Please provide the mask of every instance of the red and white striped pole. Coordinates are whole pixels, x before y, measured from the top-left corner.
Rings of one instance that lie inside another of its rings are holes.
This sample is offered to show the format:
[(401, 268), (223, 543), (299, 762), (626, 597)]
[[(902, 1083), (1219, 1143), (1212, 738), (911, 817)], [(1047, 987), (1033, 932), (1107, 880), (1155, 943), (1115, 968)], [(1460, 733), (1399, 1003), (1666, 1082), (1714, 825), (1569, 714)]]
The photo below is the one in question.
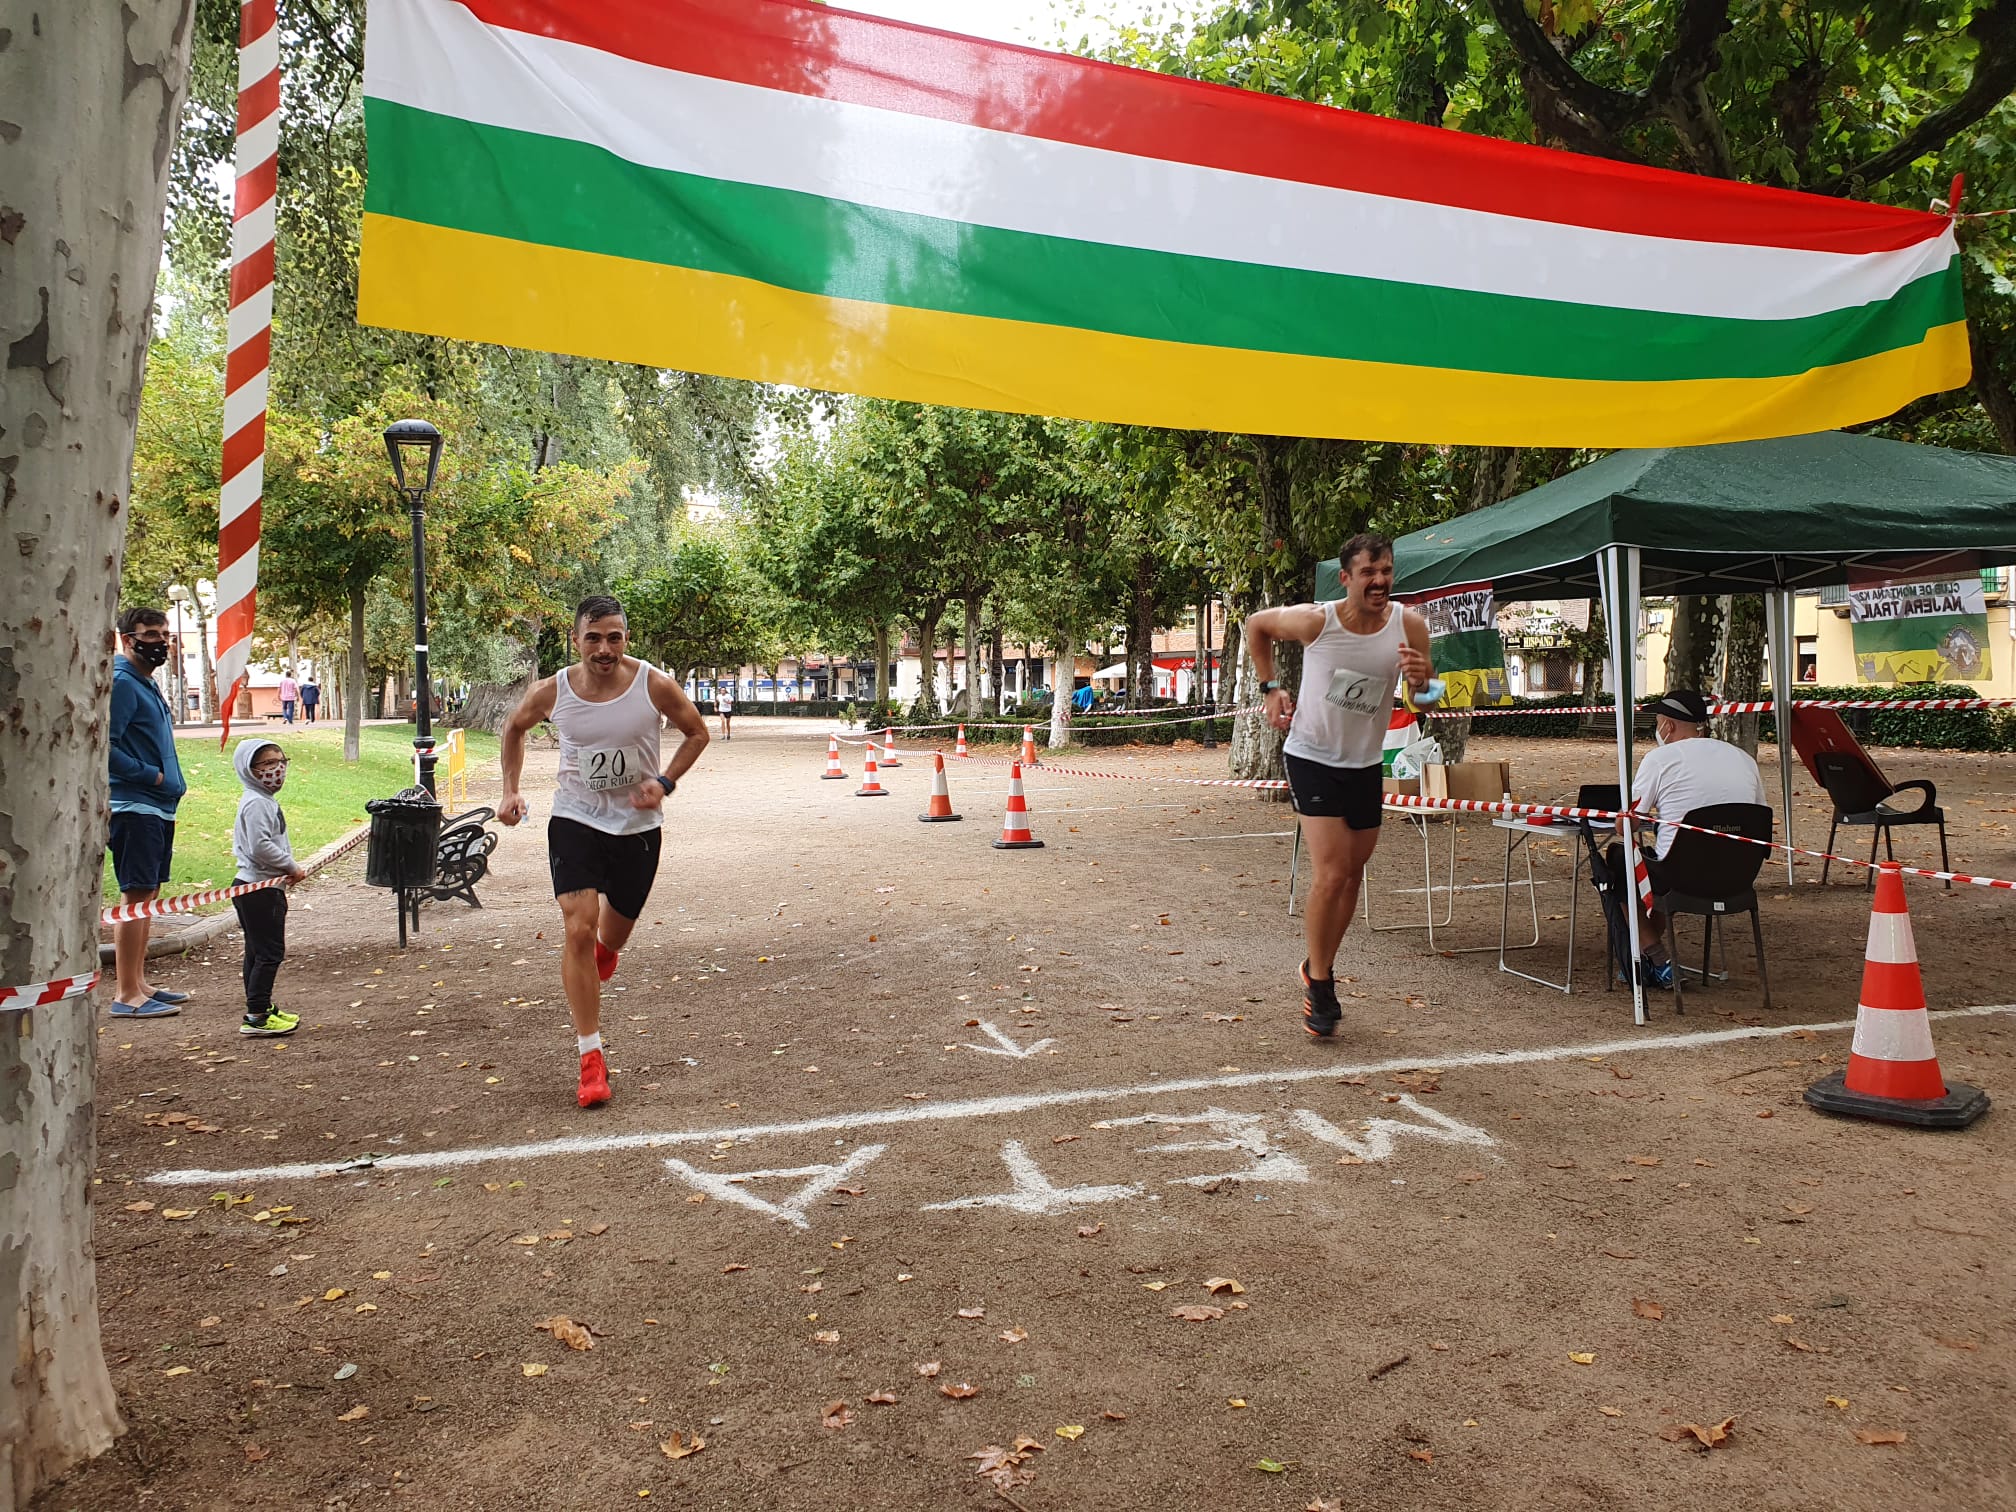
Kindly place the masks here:
[(245, 678), (255, 617), (271, 345), (280, 89), (277, 0), (244, 0), (241, 9), (238, 110), (219, 523), (219, 561), (215, 597), (219, 643), (215, 679), (220, 713), (228, 741), (231, 706)]

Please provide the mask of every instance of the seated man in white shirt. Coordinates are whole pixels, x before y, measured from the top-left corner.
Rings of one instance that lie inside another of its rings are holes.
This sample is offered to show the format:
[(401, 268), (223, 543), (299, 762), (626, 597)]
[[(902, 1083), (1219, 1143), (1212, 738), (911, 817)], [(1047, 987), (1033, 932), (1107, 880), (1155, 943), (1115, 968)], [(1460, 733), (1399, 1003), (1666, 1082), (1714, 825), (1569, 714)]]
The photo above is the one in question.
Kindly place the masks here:
[[(1659, 882), (1659, 860), (1668, 853), (1678, 832), (1673, 822), (1695, 809), (1725, 803), (1767, 804), (1763, 782), (1755, 759), (1740, 748), (1707, 735), (1708, 701), (1696, 690), (1679, 690), (1665, 695), (1648, 706), (1654, 716), (1660, 746), (1643, 757), (1633, 784), (1631, 808), (1640, 815), (1656, 814), (1661, 822), (1646, 864), (1656, 889)], [(1656, 914), (1649, 916), (1644, 935), (1649, 980), (1662, 987), (1670, 985), (1672, 969), (1663, 944), (1664, 918)], [(1609, 852), (1613, 871), (1621, 880), (1623, 861), (1621, 845)]]

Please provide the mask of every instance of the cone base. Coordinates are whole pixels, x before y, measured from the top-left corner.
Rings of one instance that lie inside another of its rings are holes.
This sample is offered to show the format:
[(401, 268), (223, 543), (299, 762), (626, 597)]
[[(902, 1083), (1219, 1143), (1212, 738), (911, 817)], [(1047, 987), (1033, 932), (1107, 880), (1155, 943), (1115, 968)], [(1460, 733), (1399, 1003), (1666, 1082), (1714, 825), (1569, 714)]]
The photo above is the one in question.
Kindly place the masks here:
[(891, 796), (888, 790), (879, 788), (871, 789), (857, 789), (855, 796), (873, 797), (880, 796)]
[(822, 774), (821, 780), (849, 780), (847, 773), (826, 773)]
[(933, 823), (938, 822), (957, 822), (962, 820), (963, 816), (955, 813), (945, 814), (935, 814), (925, 813), (918, 816), (919, 822)]
[(1885, 1098), (1848, 1090), (1845, 1086), (1845, 1072), (1835, 1072), (1810, 1085), (1803, 1094), (1806, 1103), (1822, 1112), (1924, 1128), (1958, 1129), (1967, 1127), (1982, 1116), (1992, 1104), (1986, 1091), (1949, 1080), (1945, 1097), (1924, 1100)]
[(1034, 839), (1012, 841), (1004, 839), (997, 839), (992, 842), (993, 849), (1006, 849), (1043, 848), (1046, 842)]
[(901, 767), (905, 764), (899, 760), (885, 759), (880, 760), (879, 765), (884, 769), (896, 769)]

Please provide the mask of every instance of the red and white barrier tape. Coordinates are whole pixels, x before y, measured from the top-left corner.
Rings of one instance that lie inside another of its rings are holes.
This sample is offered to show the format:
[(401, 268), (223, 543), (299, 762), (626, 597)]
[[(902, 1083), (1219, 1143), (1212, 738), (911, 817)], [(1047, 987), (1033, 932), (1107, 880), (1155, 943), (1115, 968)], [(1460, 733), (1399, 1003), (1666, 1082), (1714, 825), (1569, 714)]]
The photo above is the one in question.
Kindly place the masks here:
[(101, 973), (95, 970), (85, 975), (59, 978), (46, 982), (17, 987), (0, 988), (0, 1012), (20, 1012), (87, 993), (97, 984)]
[[(198, 908), (260, 890), (289, 885), (284, 877), (254, 883), (179, 895), (175, 897), (119, 906), (102, 912), (100, 918), (101, 927), (189, 912)], [(310, 876), (348, 853), (368, 839), (368, 830), (361, 831), (305, 870)]]
[[(1814, 700), (1794, 699), (1792, 708), (1867, 710), (1871, 711), (1912, 710), (1961, 711), (2016, 707), (2016, 699), (1986, 698), (1942, 699), (1853, 700), (1841, 699)], [(1429, 718), (1484, 717), (1583, 714), (1615, 714), (1615, 705), (1596, 705), (1528, 707), (1492, 707), (1454, 710), (1444, 709), (1429, 711)], [(1771, 712), (1776, 708), (1773, 700), (1710, 703), (1710, 714), (1738, 714)], [(1649, 706), (1640, 706), (1637, 713), (1650, 712)]]

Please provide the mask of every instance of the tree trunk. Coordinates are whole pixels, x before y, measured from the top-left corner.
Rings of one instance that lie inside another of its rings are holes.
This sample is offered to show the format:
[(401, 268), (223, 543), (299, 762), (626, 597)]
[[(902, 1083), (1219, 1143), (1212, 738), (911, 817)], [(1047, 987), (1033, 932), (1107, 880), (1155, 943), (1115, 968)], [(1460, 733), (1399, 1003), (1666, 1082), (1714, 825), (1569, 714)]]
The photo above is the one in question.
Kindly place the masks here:
[[(889, 672), (891, 631), (887, 624), (878, 624), (874, 630), (874, 652), (876, 660), (874, 682), (874, 708), (893, 707), (893, 690)], [(868, 716), (870, 723), (875, 722), (872, 710)]]
[[(1306, 553), (1297, 546), (1292, 517), (1290, 458), (1291, 439), (1256, 435), (1252, 439), (1264, 542), (1273, 549), (1263, 570), (1259, 608), (1306, 599), (1313, 563), (1305, 563)], [(1242, 720), (1232, 742), (1231, 773), (1240, 780), (1279, 779), (1285, 774), (1280, 751), (1283, 736), (1261, 720)], [(1275, 645), (1275, 677), (1293, 691), (1299, 684), (1303, 648), (1297, 642), (1283, 641)]]
[[(968, 593), (963, 600), (967, 682), (964, 710), (967, 720), (976, 721), (982, 716), (982, 682), (983, 658), (981, 653), (988, 643), (983, 639), (982, 622), (983, 597), (977, 593)], [(998, 692), (998, 683), (993, 690)]]
[(361, 755), (361, 725), (368, 699), (368, 683), (365, 656), (365, 590), (358, 586), (350, 592), (350, 634), (348, 687), (350, 695), (346, 700), (344, 715), (344, 760), (357, 763)]
[(928, 719), (937, 712), (935, 651), (937, 643), (937, 632), (942, 610), (919, 616), (918, 625), (918, 637), (920, 649), (920, 670), (919, 691), (915, 707), (919, 716)]
[[(1765, 630), (1764, 600), (1762, 595), (1749, 594), (1733, 597), (1726, 620), (1725, 647), (1716, 687), (1717, 694), (1724, 700), (1746, 702), (1760, 699), (1764, 666)], [(1710, 725), (1715, 736), (1738, 746), (1754, 757), (1758, 748), (1760, 715), (1750, 714), (1715, 717)]]
[(2016, 455), (2016, 396), (1997, 362), (1995, 352), (1977, 323), (1969, 323), (1969, 334), (1973, 368), (1973, 385), (1976, 396), (1989, 418), (2003, 452)]
[(989, 684), (990, 706), (975, 717), (998, 714), (1005, 683), (1006, 668), (1003, 630), (997, 625), (993, 629), (989, 638), (989, 663), (990, 679)]
[[(1729, 607), (1729, 597), (1712, 595), (1686, 595), (1674, 599), (1674, 618), (1666, 659), (1664, 691), (1712, 690), (1719, 670), (1718, 652)], [(1648, 689), (1634, 688), (1634, 694), (1642, 696)]]
[[(1242, 715), (1234, 722), (1229, 755), (1229, 769), (1234, 776), (1243, 778), (1251, 774), (1279, 776), (1284, 771), (1279, 750), (1285, 734), (1272, 728), (1257, 712)], [(1257, 686), (1257, 675), (1244, 641), (1243, 624), (1248, 612), (1244, 599), (1228, 602), (1228, 607), (1237, 606), (1230, 622), (1242, 626), (1241, 638), (1235, 643), (1228, 639), (1227, 650), (1231, 676), (1232, 698), (1239, 707), (1257, 700), (1248, 690)], [(1281, 646), (1277, 645), (1277, 677), (1286, 680), (1281, 668)], [(1291, 690), (1297, 685), (1288, 680)]]
[(505, 722), (523, 699), (534, 679), (530, 673), (513, 682), (486, 682), (473, 685), (462, 707), (451, 722), (465, 728), (500, 733)]
[(217, 716), (216, 704), (215, 671), (210, 645), (209, 618), (202, 606), (201, 599), (192, 583), (190, 590), (190, 603), (197, 622), (201, 684), (199, 691), (199, 709), (206, 723)]
[(1069, 633), (1060, 632), (1054, 639), (1052, 710), (1048, 746), (1053, 749), (1064, 746), (1069, 741), (1069, 724), (1070, 704), (1075, 676), (1075, 642)]
[[(11, 35), (0, 30), (0, 88), (8, 166), (0, 217), (0, 509), (6, 521), (10, 590), (0, 602), (1, 681), (8, 710), (0, 734), (0, 985), (26, 985), (90, 972), (96, 968), (101, 855), (108, 821), (105, 744), (115, 617), (136, 425), (161, 251), (167, 166), (188, 73), (189, 0), (125, 0), (125, 4), (10, 6)], [(122, 1428), (100, 1341), (92, 1224), (96, 1012), (89, 997), (0, 1017), (0, 1298), (0, 1510), (24, 1507), (50, 1480), (110, 1446)]]
[(1153, 641), (1155, 629), (1154, 583), (1156, 558), (1145, 549), (1137, 557), (1134, 570), (1127, 631), (1128, 671), (1126, 705), (1139, 707), (1147, 704), (1153, 695)]
[(300, 680), (299, 627), (288, 626), (285, 634), (287, 650), (286, 657), (286, 674)]
[[(945, 643), (947, 651), (945, 678), (945, 695), (944, 710), (949, 713), (955, 712), (959, 703), (955, 668), (960, 646), (959, 626), (947, 621), (945, 633)], [(970, 664), (971, 659), (970, 653), (967, 659)]]

